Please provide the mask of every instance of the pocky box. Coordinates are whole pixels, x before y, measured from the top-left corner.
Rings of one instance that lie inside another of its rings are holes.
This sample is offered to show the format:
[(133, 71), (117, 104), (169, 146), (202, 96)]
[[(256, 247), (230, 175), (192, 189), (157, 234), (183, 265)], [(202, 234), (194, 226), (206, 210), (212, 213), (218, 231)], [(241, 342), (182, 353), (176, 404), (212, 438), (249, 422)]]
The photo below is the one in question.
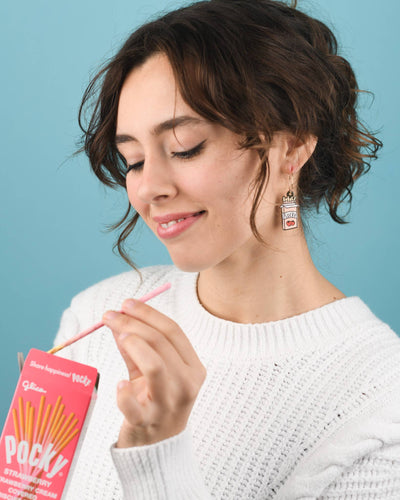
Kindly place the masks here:
[(0, 499), (24, 499), (28, 500), (53, 499), (61, 499), (78, 443), (83, 436), (83, 429), (90, 405), (94, 401), (98, 374), (95, 368), (35, 349), (31, 349), (24, 364), (0, 440)]

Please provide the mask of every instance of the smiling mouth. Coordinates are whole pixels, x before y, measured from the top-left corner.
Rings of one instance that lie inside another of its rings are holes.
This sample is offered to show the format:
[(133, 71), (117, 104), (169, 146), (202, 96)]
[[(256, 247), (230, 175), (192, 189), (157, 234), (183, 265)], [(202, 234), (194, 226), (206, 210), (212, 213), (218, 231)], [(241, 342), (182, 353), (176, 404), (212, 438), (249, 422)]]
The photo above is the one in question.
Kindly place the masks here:
[(206, 211), (202, 210), (187, 217), (178, 219), (176, 220), (169, 221), (168, 223), (160, 223), (161, 227), (165, 229), (182, 221), (186, 219), (187, 218), (196, 216), (201, 214), (205, 212)]

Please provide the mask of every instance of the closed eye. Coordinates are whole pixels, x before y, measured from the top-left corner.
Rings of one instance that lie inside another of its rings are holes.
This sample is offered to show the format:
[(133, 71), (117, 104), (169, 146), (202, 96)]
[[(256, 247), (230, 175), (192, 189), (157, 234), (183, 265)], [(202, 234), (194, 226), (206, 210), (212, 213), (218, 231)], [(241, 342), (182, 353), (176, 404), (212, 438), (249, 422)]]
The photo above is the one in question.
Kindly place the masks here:
[(145, 161), (141, 161), (134, 164), (128, 165), (126, 173), (127, 175), (131, 170), (136, 171), (140, 171), (143, 166), (144, 162)]
[[(174, 152), (170, 155), (174, 158), (179, 158), (185, 160), (190, 159), (200, 154), (204, 147), (206, 140), (203, 141), (190, 150), (178, 152)], [(144, 160), (136, 163), (129, 165), (127, 169), (126, 174), (132, 170), (136, 172), (140, 171), (144, 164)]]
[(176, 152), (172, 153), (172, 157), (176, 157), (184, 159), (187, 159), (192, 158), (200, 153), (204, 149), (204, 145), (206, 141), (207, 140), (203, 140), (203, 141), (193, 148), (187, 151), (180, 152)]

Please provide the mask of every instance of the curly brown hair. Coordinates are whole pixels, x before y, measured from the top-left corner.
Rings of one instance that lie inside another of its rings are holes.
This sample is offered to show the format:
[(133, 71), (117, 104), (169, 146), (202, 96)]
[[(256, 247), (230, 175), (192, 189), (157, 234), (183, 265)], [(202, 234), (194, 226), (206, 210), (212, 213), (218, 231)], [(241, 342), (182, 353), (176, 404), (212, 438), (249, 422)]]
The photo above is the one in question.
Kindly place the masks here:
[[(129, 37), (114, 57), (98, 72), (85, 91), (79, 112), (79, 123), (83, 133), (81, 151), (85, 150), (95, 175), (108, 187), (125, 186), (126, 163), (115, 145), (116, 125), (119, 97), (123, 83), (130, 72), (156, 53), (163, 53), (169, 58), (182, 98), (197, 113), (211, 122), (217, 123), (244, 137), (239, 147), (257, 149), (260, 157), (259, 172), (254, 184), (254, 196), (250, 219), (251, 230), (259, 241), (263, 241), (255, 223), (255, 216), (269, 178), (268, 149), (275, 131), (288, 131), (301, 141), (311, 134), (318, 138), (316, 149), (299, 173), (297, 197), (303, 213), (319, 208), (321, 201), (325, 201), (332, 219), (341, 224), (347, 223), (338, 213), (338, 206), (348, 197), (351, 205), (353, 182), (370, 169), (369, 160), (376, 158), (382, 144), (359, 120), (356, 109), (358, 94), (365, 91), (358, 89), (356, 78), (348, 61), (337, 54), (338, 46), (335, 36), (326, 25), (298, 10), (295, 0), (290, 6), (282, 2), (270, 0), (211, 0), (196, 2), (173, 11), (143, 25)], [(111, 229), (123, 228), (115, 245), (123, 259), (134, 267), (124, 247), (126, 239), (135, 227), (139, 216), (129, 205), (123, 217)], [(87, 126), (83, 126), (83, 113), (88, 106), (90, 115)]]

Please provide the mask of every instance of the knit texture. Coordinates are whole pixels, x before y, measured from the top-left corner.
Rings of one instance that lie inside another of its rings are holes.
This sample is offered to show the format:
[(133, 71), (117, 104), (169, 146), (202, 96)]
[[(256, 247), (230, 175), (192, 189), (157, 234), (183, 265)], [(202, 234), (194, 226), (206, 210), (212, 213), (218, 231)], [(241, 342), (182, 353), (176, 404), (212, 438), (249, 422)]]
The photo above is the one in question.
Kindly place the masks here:
[(115, 394), (118, 381), (127, 377), (127, 371), (109, 329), (105, 327), (60, 352), (59, 355), (97, 367), (100, 373), (99, 393), (85, 438), (64, 498), (68, 500), (132, 499), (136, 500), (247, 499), (317, 499), (400, 500), (400, 339), (387, 324), (378, 319), (359, 297), (347, 297), (291, 318), (260, 324), (241, 324), (223, 320), (208, 313), (198, 301), (196, 290), (197, 273), (185, 273), (172, 266), (155, 266), (141, 270), (142, 280), (134, 270), (105, 280), (76, 295), (62, 317), (56, 345), (100, 320), (107, 309), (119, 310), (125, 298), (141, 296), (167, 281), (172, 283), (171, 289), (148, 303), (177, 322), (189, 339), (207, 370), (207, 376), (194, 405), (186, 429), (176, 436), (151, 445), (120, 449), (114, 447), (123, 418), (117, 407)]

